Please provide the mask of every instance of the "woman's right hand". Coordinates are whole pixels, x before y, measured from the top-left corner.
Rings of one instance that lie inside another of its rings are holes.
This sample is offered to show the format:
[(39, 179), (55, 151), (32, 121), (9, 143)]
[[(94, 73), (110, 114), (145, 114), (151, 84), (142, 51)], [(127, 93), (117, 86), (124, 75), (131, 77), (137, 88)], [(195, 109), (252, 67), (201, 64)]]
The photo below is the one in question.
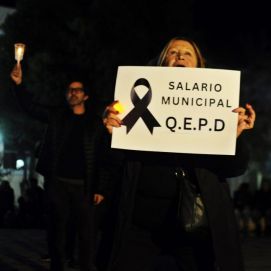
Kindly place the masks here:
[(110, 104), (110, 105), (106, 107), (105, 112), (105, 117), (103, 118), (103, 122), (109, 133), (112, 134), (113, 127), (120, 127), (122, 123), (121, 119), (118, 116), (119, 113), (114, 107), (115, 104), (119, 102), (118, 101), (114, 101), (114, 102)]
[(13, 80), (16, 85), (20, 85), (22, 82), (22, 71), (21, 64), (19, 63), (17, 63), (14, 67), (12, 71), (11, 72), (10, 76), (12, 80)]

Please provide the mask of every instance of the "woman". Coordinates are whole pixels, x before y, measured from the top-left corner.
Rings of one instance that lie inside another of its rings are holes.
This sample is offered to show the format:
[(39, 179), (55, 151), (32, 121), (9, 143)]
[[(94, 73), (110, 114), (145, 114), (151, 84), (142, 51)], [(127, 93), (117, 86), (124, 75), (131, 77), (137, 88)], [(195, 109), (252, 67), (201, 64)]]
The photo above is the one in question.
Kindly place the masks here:
[[(113, 271), (168, 270), (187, 270), (191, 271), (208, 270), (237, 271), (244, 270), (238, 232), (226, 178), (240, 175), (245, 172), (248, 162), (248, 153), (240, 137), (244, 130), (254, 128), (255, 114), (253, 107), (247, 104), (245, 108), (241, 107), (234, 109), (233, 112), (238, 113), (237, 141), (236, 156), (201, 155), (124, 151), (119, 152), (123, 165), (122, 185), (119, 203), (118, 216), (112, 253), (108, 269)], [(160, 66), (179, 67), (205, 67), (204, 60), (198, 47), (193, 41), (185, 38), (174, 38), (163, 49), (156, 64)], [(188, 232), (182, 225), (180, 212), (183, 202), (180, 195), (184, 196), (184, 179), (190, 183), (201, 196), (207, 219), (202, 227), (197, 230)], [(107, 115), (104, 119), (104, 123), (110, 133), (113, 127), (121, 127), (121, 121), (112, 105), (107, 108)]]

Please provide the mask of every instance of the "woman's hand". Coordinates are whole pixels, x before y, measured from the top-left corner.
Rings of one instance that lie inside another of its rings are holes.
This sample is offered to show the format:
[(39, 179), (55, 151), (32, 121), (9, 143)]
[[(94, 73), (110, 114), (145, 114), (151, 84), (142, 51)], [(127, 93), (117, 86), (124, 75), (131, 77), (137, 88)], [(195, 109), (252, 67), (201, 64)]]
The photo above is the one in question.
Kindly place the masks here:
[(103, 122), (109, 133), (112, 134), (113, 127), (120, 127), (122, 123), (121, 119), (117, 116), (119, 113), (114, 107), (115, 104), (119, 102), (118, 101), (114, 101), (113, 103), (106, 107), (105, 113), (105, 117), (103, 118)]
[(237, 133), (237, 137), (239, 137), (241, 133), (245, 130), (251, 129), (254, 127), (254, 123), (256, 118), (256, 114), (253, 108), (250, 104), (246, 104), (245, 108), (241, 107), (239, 107), (233, 110), (233, 112), (238, 113), (238, 120)]

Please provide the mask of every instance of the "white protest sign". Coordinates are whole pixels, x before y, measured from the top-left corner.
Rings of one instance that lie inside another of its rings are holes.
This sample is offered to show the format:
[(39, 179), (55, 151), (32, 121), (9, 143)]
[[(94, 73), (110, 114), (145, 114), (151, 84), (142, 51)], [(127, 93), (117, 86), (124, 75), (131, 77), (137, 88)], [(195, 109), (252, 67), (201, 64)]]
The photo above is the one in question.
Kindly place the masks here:
[(115, 89), (115, 100), (119, 100), (124, 108), (124, 112), (118, 116), (125, 122), (120, 128), (114, 128), (113, 131), (111, 147), (115, 148), (135, 150), (164, 152), (235, 155), (238, 114), (231, 111), (239, 106), (240, 78), (240, 71), (202, 68), (159, 67), (119, 66)]

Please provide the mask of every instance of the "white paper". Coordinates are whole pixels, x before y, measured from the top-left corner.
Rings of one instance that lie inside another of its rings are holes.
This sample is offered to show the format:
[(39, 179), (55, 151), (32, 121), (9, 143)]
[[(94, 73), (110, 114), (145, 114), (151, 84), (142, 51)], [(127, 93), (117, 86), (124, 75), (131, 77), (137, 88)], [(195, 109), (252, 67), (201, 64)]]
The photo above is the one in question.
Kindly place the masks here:
[[(120, 66), (118, 71), (115, 89), (115, 100), (119, 100), (126, 110), (118, 116), (123, 119), (132, 111), (148, 110), (148, 116), (150, 113), (160, 126), (156, 126), (148, 128), (147, 121), (141, 115), (132, 126), (128, 133), (127, 126), (113, 129), (112, 144), (110, 145), (114, 148), (149, 151), (184, 153), (235, 155), (238, 114), (231, 111), (239, 106), (240, 80), (240, 71), (202, 68), (158, 67)], [(140, 78), (149, 83), (151, 89), (143, 85), (138, 85), (134, 89), (139, 101), (135, 106), (131, 96), (135, 82)], [(147, 92), (149, 96), (149, 102), (144, 106), (140, 106)]]

